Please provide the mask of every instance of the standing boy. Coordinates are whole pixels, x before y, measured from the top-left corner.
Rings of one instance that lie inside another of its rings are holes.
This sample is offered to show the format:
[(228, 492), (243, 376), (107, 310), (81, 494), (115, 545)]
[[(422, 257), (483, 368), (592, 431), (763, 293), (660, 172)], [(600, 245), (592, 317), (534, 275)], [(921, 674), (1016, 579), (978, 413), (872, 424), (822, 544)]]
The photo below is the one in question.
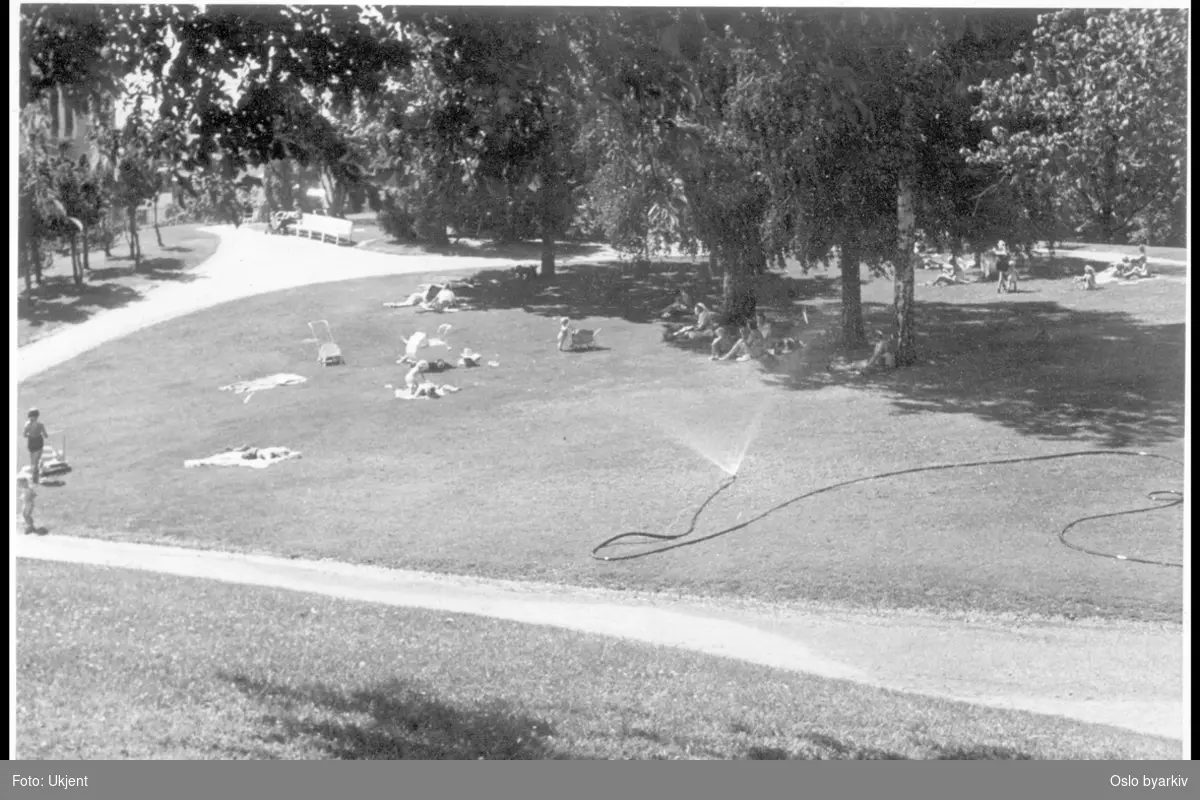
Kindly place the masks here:
[(31, 408), (28, 412), (24, 432), (30, 456), (31, 479), (34, 484), (39, 484), (40, 464), (46, 439), (48, 435), (44, 426), (40, 421), (40, 411), (36, 408)]

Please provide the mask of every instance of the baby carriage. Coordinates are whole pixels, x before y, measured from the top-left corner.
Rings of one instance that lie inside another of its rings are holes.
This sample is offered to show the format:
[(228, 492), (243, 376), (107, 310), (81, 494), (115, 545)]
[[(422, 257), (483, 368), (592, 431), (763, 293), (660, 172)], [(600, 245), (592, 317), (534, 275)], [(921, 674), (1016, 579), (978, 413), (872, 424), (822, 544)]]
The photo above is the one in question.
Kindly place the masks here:
[[(324, 320), (309, 323), (310, 330), (319, 344), (318, 361), (322, 366), (344, 365), (344, 359), (340, 348), (333, 339), (329, 323)], [(317, 332), (319, 327), (324, 333), (323, 337)]]

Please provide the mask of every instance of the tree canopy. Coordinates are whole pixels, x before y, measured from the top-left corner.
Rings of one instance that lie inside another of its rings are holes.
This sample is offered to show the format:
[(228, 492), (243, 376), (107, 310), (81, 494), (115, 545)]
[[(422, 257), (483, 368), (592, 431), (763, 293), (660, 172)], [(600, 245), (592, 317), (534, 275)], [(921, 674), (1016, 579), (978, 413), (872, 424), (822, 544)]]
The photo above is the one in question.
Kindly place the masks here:
[[(837, 264), (842, 274), (843, 334), (850, 343), (863, 339), (859, 269), (894, 273), (900, 362), (912, 358), (912, 242), (918, 230), (952, 251), (981, 251), (1001, 238), (1022, 244), (1075, 233), (1118, 241), (1137, 237), (1176, 242), (1185, 228), (1187, 13), (1163, 10), (1054, 12), (983, 10), (621, 8), (512, 10), (326, 6), (26, 6), (21, 11), (20, 87), (22, 108), (58, 91), (93, 110), (135, 94), (134, 110), (97, 135), (124, 148), (112, 162), (142, 165), (101, 191), (80, 195), (80, 175), (53, 166), (50, 151), (31, 149), (21, 169), (41, 181), (21, 202), (48, 220), (83, 196), (125, 208), (161, 186), (161, 177), (223, 197), (246, 168), (264, 168), (267, 203), (288, 203), (302, 174), (316, 176), (338, 215), (352, 196), (367, 193), (388, 233), (442, 242), (451, 231), (543, 240), (543, 274), (554, 271), (554, 242), (581, 228), (597, 230), (628, 255), (643, 258), (664, 250), (706, 251), (724, 279), (723, 314), (734, 323), (753, 315), (755, 278), (788, 258), (808, 269)], [(48, 221), (32, 228), (57, 237), (71, 228)]]
[(1183, 243), (1186, 200), (1187, 70), (1187, 12), (1164, 9), (1122, 9), (1106, 11), (1068, 10), (1043, 16), (1030, 42), (1013, 58), (1019, 70), (1005, 79), (982, 81), (976, 118), (990, 126), (989, 135), (971, 157), (972, 163), (998, 168), (1006, 185), (1047, 199), (1073, 224), (1075, 236), (1109, 242), (1144, 241)]

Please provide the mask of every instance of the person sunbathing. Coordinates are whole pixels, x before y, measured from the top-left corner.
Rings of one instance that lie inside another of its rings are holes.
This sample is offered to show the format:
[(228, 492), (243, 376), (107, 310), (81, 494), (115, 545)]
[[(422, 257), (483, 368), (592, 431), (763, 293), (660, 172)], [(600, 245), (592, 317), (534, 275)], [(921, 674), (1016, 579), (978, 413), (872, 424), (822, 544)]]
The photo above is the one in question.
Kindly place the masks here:
[(424, 374), (428, 371), (429, 367), (428, 361), (420, 360), (413, 367), (405, 376), (405, 386), (409, 394), (414, 397), (418, 396), (418, 390), (425, 381)]
[(1147, 278), (1152, 276), (1148, 268), (1148, 259), (1145, 250), (1145, 245), (1139, 246), (1139, 255), (1132, 260), (1127, 257), (1122, 259), (1122, 269), (1117, 272), (1124, 278)]
[(1092, 290), (1096, 289), (1096, 274), (1094, 268), (1090, 265), (1085, 265), (1084, 274), (1080, 276), (1076, 276), (1073, 282), (1076, 286), (1081, 286), (1086, 290)]
[(456, 306), (457, 302), (457, 297), (453, 291), (447, 288), (441, 288), (433, 298), (419, 304), (419, 306), (422, 310), (432, 312), (443, 312)]
[(459, 358), (458, 365), (467, 368), (480, 366), (482, 355), (473, 351), (468, 348), (464, 348)]

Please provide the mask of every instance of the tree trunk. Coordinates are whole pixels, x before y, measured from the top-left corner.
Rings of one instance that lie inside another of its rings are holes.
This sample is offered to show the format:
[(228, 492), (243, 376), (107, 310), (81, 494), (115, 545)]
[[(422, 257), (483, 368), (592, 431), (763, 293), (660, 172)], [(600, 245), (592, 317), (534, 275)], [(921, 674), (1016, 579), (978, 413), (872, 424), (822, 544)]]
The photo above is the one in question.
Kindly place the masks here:
[(552, 233), (543, 233), (542, 242), (541, 267), (540, 277), (545, 278), (550, 278), (555, 276), (556, 269), (555, 260), (555, 239)]
[(839, 262), (842, 281), (842, 312), (841, 316), (842, 328), (842, 344), (848, 347), (858, 347), (864, 344), (866, 340), (863, 320), (861, 294), (861, 259), (857, 243), (848, 237), (842, 244)]
[(732, 258), (725, 258), (725, 267), (722, 286), (722, 315), (725, 325), (741, 325), (753, 319), (757, 305), (755, 286), (758, 274), (757, 261), (762, 249), (751, 246), (748, 252), (736, 250)]
[(904, 176), (899, 180), (897, 202), (898, 223), (897, 240), (898, 254), (895, 267), (894, 286), (895, 356), (897, 367), (910, 365), (916, 362), (914, 303), (915, 279), (913, 252), (915, 236), (915, 215), (912, 183)]
[(159, 223), (158, 210), (159, 197), (156, 193), (153, 203), (153, 225), (157, 243), (160, 248), (164, 248), (164, 243), (161, 235)]
[(140, 270), (141, 262), (141, 258), (140, 241), (138, 237), (136, 207), (131, 206), (128, 211), (128, 230), (130, 241), (130, 256), (134, 261), (133, 271), (136, 273)]
[(43, 253), (41, 243), (35, 239), (32, 243), (33, 267), (35, 280), (38, 287), (41, 287), (43, 283)]
[(77, 286), (82, 284), (83, 275), (79, 251), (77, 234), (73, 232), (70, 236), (71, 262), (72, 268), (72, 277), (73, 281)]
[(36, 247), (32, 241), (27, 241), (24, 248), (26, 262), (24, 271), (25, 289), (27, 294), (32, 292), (33, 283), (34, 267), (36, 252)]

